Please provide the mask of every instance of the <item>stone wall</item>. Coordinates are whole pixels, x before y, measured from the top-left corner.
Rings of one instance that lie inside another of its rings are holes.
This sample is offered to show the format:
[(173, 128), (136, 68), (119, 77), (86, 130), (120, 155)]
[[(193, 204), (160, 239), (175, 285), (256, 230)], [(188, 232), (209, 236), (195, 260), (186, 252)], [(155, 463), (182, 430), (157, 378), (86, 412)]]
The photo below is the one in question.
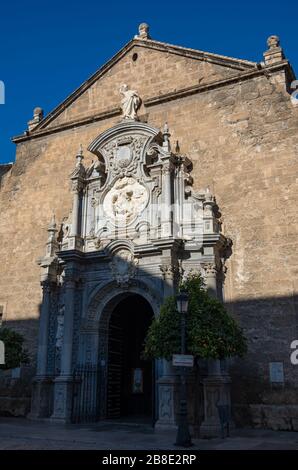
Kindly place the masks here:
[[(119, 85), (125, 82), (138, 91), (144, 102), (139, 114), (153, 126), (160, 127), (167, 121), (170, 127), (172, 147), (179, 145), (180, 151), (194, 162), (195, 188), (208, 187), (216, 195), (222, 216), (224, 234), (233, 240), (233, 254), (228, 261), (225, 288), (225, 300), (234, 316), (238, 318), (249, 340), (249, 353), (247, 358), (234, 366), (235, 378), (242, 370), (241, 389), (248, 383), (252, 393), (263, 399), (258, 384), (268, 384), (268, 365), (270, 361), (284, 361), (286, 387), (298, 387), (298, 369), (290, 364), (290, 342), (297, 337), (297, 316), (296, 305), (298, 253), (296, 210), (298, 199), (297, 185), (298, 153), (297, 135), (298, 125), (298, 108), (294, 108), (286, 90), (284, 69), (268, 72), (251, 70), (251, 76), (243, 78), (233, 67), (213, 64), (197, 59), (139, 46), (128, 51), (119, 61), (44, 128), (30, 138), (20, 138), (17, 145), (16, 162), (12, 169), (3, 176), (0, 194), (0, 261), (0, 304), (4, 306), (4, 320), (25, 325), (38, 319), (41, 296), (37, 258), (43, 255), (46, 238), (46, 228), (54, 212), (59, 223), (69, 213), (71, 206), (69, 175), (73, 168), (79, 144), (83, 145), (86, 164), (93, 158), (85, 149), (96, 136), (119, 121)], [(25, 334), (33, 355), (36, 345), (36, 328), (31, 328)], [(191, 86), (199, 86), (198, 90), (180, 95), (176, 91)], [(235, 400), (252, 403), (251, 398), (243, 398), (240, 390)], [(87, 123), (71, 124), (86, 117), (90, 118)], [(209, 87), (200, 86), (214, 81), (220, 84)], [(136, 48), (138, 55), (137, 61), (131, 60)], [(222, 83), (238, 73), (239, 78)], [(100, 113), (101, 117), (92, 121), (92, 116)], [(165, 93), (173, 93), (167, 100)]]
[(32, 371), (29, 366), (6, 371), (0, 370), (0, 416), (13, 416), (17, 417), (22, 416), (26, 416), (30, 409), (31, 384), (32, 376)]

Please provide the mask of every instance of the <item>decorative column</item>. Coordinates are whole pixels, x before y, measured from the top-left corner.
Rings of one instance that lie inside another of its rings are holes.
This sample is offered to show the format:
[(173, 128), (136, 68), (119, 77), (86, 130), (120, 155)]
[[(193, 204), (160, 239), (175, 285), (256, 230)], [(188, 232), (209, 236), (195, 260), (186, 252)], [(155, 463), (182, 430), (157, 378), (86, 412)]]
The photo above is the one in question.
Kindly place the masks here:
[(52, 383), (52, 378), (48, 376), (47, 371), (48, 348), (49, 332), (49, 322), (51, 310), (51, 285), (46, 281), (42, 282), (43, 297), (39, 322), (39, 334), (37, 360), (37, 372), (32, 384), (31, 410), (28, 417), (31, 419), (45, 418), (49, 416), (50, 410), (51, 393)]
[(63, 342), (61, 356), (61, 370), (60, 375), (55, 380), (54, 409), (51, 420), (66, 423), (71, 422), (72, 403), (73, 381), (72, 355), (73, 347), (73, 330), (74, 316), (75, 298), (76, 286), (73, 268), (69, 266), (66, 270), (64, 289), (65, 287), (65, 306), (64, 321)]
[[(179, 378), (171, 362), (164, 359), (162, 361), (162, 372), (161, 376), (158, 380), (158, 402), (159, 406), (158, 413), (158, 419), (155, 425), (156, 430), (176, 429), (176, 416), (178, 407), (179, 393)], [(168, 257), (160, 267), (163, 276), (164, 284), (164, 299), (175, 294), (175, 277), (177, 274), (178, 267), (173, 266), (169, 260), (171, 255), (167, 253)]]
[[(219, 417), (218, 408), (219, 405), (228, 405), (231, 409), (230, 387), (231, 381), (229, 375), (221, 375), (220, 360), (208, 360), (208, 378), (203, 379), (204, 395), (204, 420), (200, 428), (200, 437), (219, 437), (221, 434), (221, 425)], [(232, 423), (230, 421), (230, 428), (232, 427)]]
[(164, 127), (163, 134), (163, 142), (161, 156), (161, 160), (163, 165), (162, 170), (162, 209), (161, 232), (161, 237), (168, 238), (172, 237), (173, 228), (172, 226), (173, 220), (172, 213), (173, 209), (172, 204), (172, 189), (173, 191), (172, 176), (173, 166), (172, 157), (169, 139), (170, 135), (167, 122)]
[(177, 426), (176, 421), (176, 417), (178, 406), (179, 394), (178, 392), (179, 378), (170, 361), (163, 359), (162, 362), (162, 376), (158, 380), (158, 402), (159, 406), (158, 411), (158, 419), (155, 425), (155, 430), (160, 431), (171, 429), (176, 429)]
[(206, 263), (202, 265), (205, 273), (204, 277), (208, 293), (211, 296), (217, 298), (217, 269), (215, 264), (213, 263)]
[(175, 289), (175, 277), (177, 276), (178, 266), (177, 268), (170, 263), (168, 264), (163, 264), (160, 266), (160, 270), (161, 270), (164, 282), (164, 298), (174, 295)]
[(68, 376), (72, 375), (72, 356), (73, 334), (74, 307), (75, 305), (75, 294), (76, 286), (74, 278), (65, 278), (65, 303), (64, 326), (63, 345), (62, 349), (61, 366), (61, 375), (68, 377)]
[(51, 312), (52, 296), (55, 295), (55, 290), (57, 279), (57, 265), (56, 252), (58, 248), (56, 237), (57, 230), (56, 225), (54, 215), (48, 227), (48, 239), (46, 245), (46, 255), (37, 262), (42, 267), (41, 284), (43, 293), (39, 323), (38, 351), (37, 356), (37, 370), (36, 375), (33, 381), (31, 407), (31, 411), (28, 417), (32, 419), (49, 417), (50, 410), (52, 379), (49, 375), (47, 370), (48, 356), (49, 326)]
[(41, 312), (39, 322), (39, 336), (38, 343), (37, 366), (37, 377), (42, 377), (46, 376), (47, 372), (47, 360), (48, 338), (49, 323), (51, 303), (50, 293), (51, 291), (49, 282), (44, 281), (40, 284), (42, 285), (43, 297), (41, 308)]
[(71, 175), (72, 188), (73, 194), (72, 219), (71, 230), (69, 238), (69, 249), (80, 249), (82, 245), (81, 235), (80, 230), (80, 209), (81, 205), (82, 191), (84, 187), (84, 180), (86, 173), (85, 167), (82, 162), (84, 158), (83, 153), (82, 146), (80, 146), (80, 149), (76, 157), (77, 160), (75, 168)]
[(72, 217), (72, 221), (71, 232), (70, 236), (71, 236), (75, 237), (79, 235), (79, 217), (80, 197), (80, 185), (79, 185), (77, 180), (76, 179), (73, 183), (73, 196)]

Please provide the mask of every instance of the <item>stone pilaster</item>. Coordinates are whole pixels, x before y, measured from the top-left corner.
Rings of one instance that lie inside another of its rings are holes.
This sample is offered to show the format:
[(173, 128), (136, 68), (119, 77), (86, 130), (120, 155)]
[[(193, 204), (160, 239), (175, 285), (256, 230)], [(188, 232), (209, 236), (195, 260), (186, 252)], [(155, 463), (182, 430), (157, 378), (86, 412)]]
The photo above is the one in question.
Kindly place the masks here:
[(73, 343), (73, 326), (74, 318), (75, 296), (76, 285), (74, 280), (70, 273), (66, 273), (65, 286), (65, 303), (64, 324), (63, 341), (61, 357), (61, 370), (60, 375), (55, 379), (54, 402), (54, 409), (51, 420), (66, 423), (70, 422), (71, 418), (72, 397), (73, 385), (72, 355)]
[(39, 323), (39, 334), (37, 360), (37, 373), (32, 384), (32, 390), (31, 411), (28, 418), (32, 419), (45, 418), (49, 416), (51, 405), (51, 400), (52, 396), (51, 392), (52, 384), (52, 378), (48, 377), (47, 370), (48, 349), (49, 331), (49, 322), (51, 310), (51, 284), (47, 281), (42, 282), (43, 298), (41, 308), (41, 313)]
[(178, 267), (174, 266), (171, 263), (167, 264), (165, 263), (160, 266), (160, 270), (161, 270), (164, 282), (164, 297), (166, 298), (170, 296), (174, 295), (176, 279), (178, 275)]
[(47, 360), (48, 340), (49, 320), (50, 316), (51, 302), (51, 290), (50, 283), (46, 281), (42, 282), (43, 298), (41, 307), (41, 311), (39, 323), (39, 337), (38, 342), (37, 365), (37, 376), (42, 377), (47, 376)]
[(158, 420), (155, 425), (155, 429), (160, 431), (170, 429), (176, 428), (176, 412), (178, 404), (179, 397), (178, 392), (178, 385), (179, 379), (170, 361), (163, 360), (163, 373), (162, 377), (158, 381), (158, 401), (159, 405), (158, 416)]
[(209, 295), (216, 298), (217, 296), (217, 268), (215, 264), (216, 263), (204, 263), (203, 265), (204, 273), (204, 277), (207, 289)]
[(48, 418), (50, 414), (52, 408), (53, 392), (53, 379), (50, 377), (46, 377), (36, 376), (33, 380), (32, 385), (31, 408), (30, 414), (26, 416), (29, 419), (37, 419)]
[(81, 146), (80, 149), (76, 157), (77, 161), (75, 168), (71, 176), (72, 189), (73, 195), (72, 217), (71, 232), (69, 238), (69, 249), (80, 249), (82, 244), (81, 238), (80, 213), (81, 201), (82, 197), (82, 193), (84, 186), (84, 180), (86, 173), (85, 167), (82, 162), (84, 158), (82, 148)]
[[(231, 408), (230, 387), (231, 381), (229, 375), (222, 375), (220, 369), (220, 360), (208, 360), (208, 378), (203, 379), (204, 395), (204, 420), (200, 427), (200, 437), (219, 437), (221, 434), (221, 425), (217, 405), (227, 405)], [(232, 424), (230, 423), (230, 428)]]
[[(158, 387), (158, 401), (159, 405), (158, 412), (158, 420), (155, 425), (155, 430), (157, 431), (172, 430), (177, 428), (178, 420), (180, 378), (178, 369), (173, 367), (171, 361), (163, 360), (163, 373), (162, 377), (158, 379), (157, 383)], [(193, 371), (189, 371), (186, 380), (188, 403), (188, 420), (192, 436), (198, 434), (199, 407), (198, 396), (198, 390), (195, 372)]]
[(71, 422), (72, 404), (73, 382), (73, 377), (71, 376), (68, 377), (59, 375), (61, 376), (56, 377), (54, 381), (54, 402), (53, 407), (54, 411), (51, 417), (51, 421), (66, 424)]
[(79, 186), (76, 181), (76, 183), (73, 189), (73, 200), (72, 217), (71, 236), (78, 236), (79, 234), (79, 216), (80, 196), (80, 190)]
[[(231, 408), (230, 387), (231, 381), (229, 376), (221, 374), (220, 360), (208, 360), (208, 376), (203, 380), (204, 396), (204, 420), (200, 427), (200, 437), (217, 437), (221, 435), (221, 427), (217, 405), (227, 405)], [(212, 296), (216, 298), (218, 293), (217, 284), (217, 277), (218, 271), (215, 263), (207, 263), (203, 265), (205, 273), (205, 280), (208, 292)]]
[(170, 161), (165, 161), (162, 171), (162, 211), (161, 232), (161, 236), (167, 238), (172, 236), (172, 166)]
[(173, 210), (172, 206), (173, 200), (172, 201), (173, 183), (173, 169), (174, 171), (173, 158), (171, 152), (170, 139), (170, 135), (167, 123), (166, 123), (163, 130), (163, 142), (161, 154), (162, 170), (162, 209), (161, 232), (161, 236), (167, 238), (172, 237), (173, 231)]
[(71, 278), (65, 278), (65, 305), (64, 324), (63, 345), (62, 349), (61, 368), (61, 375), (68, 376), (72, 374), (72, 356), (73, 334), (73, 328), (75, 300), (75, 293), (76, 287), (75, 280)]

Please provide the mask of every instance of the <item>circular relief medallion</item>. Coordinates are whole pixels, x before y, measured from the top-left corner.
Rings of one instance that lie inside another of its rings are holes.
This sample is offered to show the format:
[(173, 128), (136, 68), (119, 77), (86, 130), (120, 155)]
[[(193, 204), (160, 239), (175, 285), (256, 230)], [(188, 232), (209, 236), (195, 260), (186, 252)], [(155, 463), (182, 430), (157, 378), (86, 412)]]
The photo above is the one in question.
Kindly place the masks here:
[(107, 216), (111, 219), (114, 224), (124, 226), (130, 223), (143, 211), (147, 204), (148, 200), (148, 193), (147, 189), (132, 177), (123, 177), (115, 182), (114, 186), (111, 189), (106, 195), (103, 202), (103, 208)]

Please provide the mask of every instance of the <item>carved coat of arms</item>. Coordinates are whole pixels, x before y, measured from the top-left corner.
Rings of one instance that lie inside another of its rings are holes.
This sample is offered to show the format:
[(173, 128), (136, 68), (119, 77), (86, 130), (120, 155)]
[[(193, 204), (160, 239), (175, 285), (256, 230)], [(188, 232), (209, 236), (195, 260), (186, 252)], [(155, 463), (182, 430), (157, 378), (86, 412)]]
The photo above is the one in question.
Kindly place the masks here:
[(137, 261), (129, 250), (124, 248), (117, 251), (114, 255), (110, 265), (112, 272), (114, 278), (119, 285), (127, 285), (132, 277), (134, 277), (136, 268)]

